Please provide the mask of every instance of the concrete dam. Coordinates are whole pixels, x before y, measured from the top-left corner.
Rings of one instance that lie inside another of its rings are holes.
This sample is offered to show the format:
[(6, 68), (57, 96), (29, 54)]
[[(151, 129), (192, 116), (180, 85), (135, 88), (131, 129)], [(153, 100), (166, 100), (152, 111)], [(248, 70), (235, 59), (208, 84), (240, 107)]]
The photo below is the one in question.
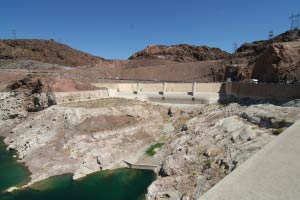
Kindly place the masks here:
[(108, 96), (113, 97), (119, 97), (152, 101), (173, 103), (180, 102), (190, 104), (216, 103), (231, 97), (233, 97), (238, 100), (240, 99), (269, 100), (274, 100), (283, 101), (300, 98), (300, 85), (279, 84), (259, 83), (258, 84), (252, 83), (229, 82), (217, 83), (182, 82), (136, 82), (132, 83), (95, 83), (94, 86), (107, 89)]
[(113, 97), (142, 100), (160, 103), (181, 104), (205, 104), (216, 103), (228, 98), (233, 97), (238, 100), (241, 99), (268, 100), (272, 100), (285, 101), (293, 99), (300, 98), (300, 85), (275, 84), (259, 83), (258, 84), (252, 83), (227, 82), (223, 83), (209, 83), (187, 82), (180, 83), (178, 82), (126, 82), (128, 83), (120, 82), (116, 82), (112, 83), (94, 83), (93, 85), (99, 88), (99, 90), (68, 92), (54, 92), (53, 94), (58, 104), (77, 101), (81, 101)]

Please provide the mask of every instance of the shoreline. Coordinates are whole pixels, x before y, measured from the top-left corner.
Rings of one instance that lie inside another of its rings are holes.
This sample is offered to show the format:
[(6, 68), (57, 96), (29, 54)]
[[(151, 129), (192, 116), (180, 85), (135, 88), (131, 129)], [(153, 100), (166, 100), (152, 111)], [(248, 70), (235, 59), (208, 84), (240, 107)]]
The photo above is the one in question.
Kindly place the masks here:
[(19, 152), (15, 149), (8, 149), (8, 147), (7, 143), (4, 142), (5, 138), (4, 136), (0, 136), (0, 142), (4, 144), (5, 148), (5, 151), (11, 154), (11, 158), (17, 165), (21, 166), (22, 170), (24, 170), (25, 174), (25, 180), (24, 180), (21, 182), (8, 188), (1, 191), (0, 190), (0, 194), (9, 190), (11, 190), (11, 188), (15, 188), (13, 190), (17, 188), (19, 188), (23, 187), (23, 186), (28, 184), (31, 180), (31, 174), (32, 174), (29, 169), (28, 166), (26, 166), (25, 162), (22, 162), (19, 158)]
[[(137, 170), (145, 170), (143, 169), (135, 169), (128, 167), (126, 167), (126, 164), (122, 161), (116, 164), (112, 167), (105, 169), (92, 172), (81, 176), (75, 177), (76, 174), (72, 172), (63, 173), (52, 176), (47, 177), (43, 179), (34, 181), (31, 177), (32, 173), (26, 165), (26, 163), (20, 160), (18, 151), (16, 149), (12, 149), (8, 150), (6, 147), (5, 151), (10, 152), (15, 152), (16, 157), (11, 157), (16, 160), (14, 161), (17, 163), (22, 166), (22, 167), (26, 173), (26, 179), (29, 179), (24, 183), (19, 183), (23, 185), (16, 184), (0, 192), (0, 194), (3, 193), (10, 193), (15, 191), (16, 190), (21, 190), (29, 188), (34, 185), (47, 180), (53, 178), (60, 176), (71, 175), (72, 180), (75, 181), (80, 181), (94, 174), (101, 172), (110, 172), (110, 173), (116, 170), (126, 169)], [(149, 164), (157, 164), (159, 159), (154, 156), (153, 157), (149, 156), (144, 152), (142, 153), (137, 153), (137, 155), (130, 159), (136, 161), (133, 163), (141, 163), (141, 161), (147, 161), (144, 163)], [(4, 141), (5, 137), (1, 136), (0, 135), (0, 139), (7, 148), (8, 146)], [(157, 179), (157, 175), (154, 170), (149, 170), (154, 172), (156, 176), (156, 177), (153, 181), (153, 182)]]

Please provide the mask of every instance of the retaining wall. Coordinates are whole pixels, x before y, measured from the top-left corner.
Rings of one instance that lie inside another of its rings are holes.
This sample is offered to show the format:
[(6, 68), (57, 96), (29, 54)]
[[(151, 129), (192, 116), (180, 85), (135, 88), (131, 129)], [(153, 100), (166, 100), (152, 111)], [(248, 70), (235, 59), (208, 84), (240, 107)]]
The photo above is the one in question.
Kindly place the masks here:
[[(165, 83), (165, 92), (173, 92), (192, 93), (193, 91), (193, 85), (194, 83), (181, 83), (167, 82), (149, 83), (138, 82), (134, 83), (94, 83), (93, 85), (100, 88), (101, 87), (103, 88), (114, 89), (120, 92), (130, 92), (132, 93), (137, 92), (138, 84), (139, 84), (140, 91), (138, 92), (163, 92), (164, 86), (163, 86)], [(220, 92), (222, 87), (222, 83), (195, 83), (195, 88), (194, 91), (198, 93), (218, 93)]]
[(236, 83), (232, 82), (234, 83), (225, 83), (230, 85), (228, 86), (226, 90), (227, 95), (231, 95), (239, 99), (245, 98), (258, 99), (267, 99), (282, 100), (286, 100), (300, 98), (300, 85), (275, 84), (267, 84), (261, 83), (257, 84), (249, 83)]
[[(186, 99), (192, 99), (190, 95), (192, 94), (194, 100), (199, 100), (207, 98), (214, 100), (211, 102), (217, 102), (222, 97), (234, 96), (238, 99), (248, 98), (253, 99), (257, 99), (286, 100), (300, 98), (300, 85), (272, 84), (266, 84), (260, 83), (256, 84), (252, 83), (240, 83), (236, 82), (222, 83), (185, 83), (163, 82), (148, 83), (146, 82), (138, 82), (133, 83), (98, 83), (92, 84), (98, 87), (107, 88), (103, 90), (86, 91), (76, 92), (60, 92), (54, 93), (58, 103), (62, 103), (72, 101), (76, 101), (100, 98), (117, 96), (121, 93), (134, 95), (138, 92), (141, 96), (153, 93), (153, 97), (160, 96), (161, 92), (167, 99), (168, 95), (174, 95), (172, 98), (186, 97)], [(212, 98), (208, 95), (213, 95), (213, 98)]]
[(223, 85), (225, 84), (221, 83), (196, 83), (196, 85), (195, 92), (198, 93), (202, 93), (200, 92), (207, 93), (222, 93), (224, 92), (225, 94), (225, 90), (223, 90)]
[(141, 86), (143, 92), (162, 92), (163, 90), (163, 84), (161, 83), (142, 83)]

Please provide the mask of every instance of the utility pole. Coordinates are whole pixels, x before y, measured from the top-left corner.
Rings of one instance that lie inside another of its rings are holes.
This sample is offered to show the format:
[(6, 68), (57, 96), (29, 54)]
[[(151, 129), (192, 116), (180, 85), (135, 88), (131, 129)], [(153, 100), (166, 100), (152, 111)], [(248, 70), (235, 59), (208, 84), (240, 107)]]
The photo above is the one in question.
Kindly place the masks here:
[(294, 15), (296, 14), (292, 14), (289, 18), (291, 21), (291, 30), (296, 29), (300, 28), (299, 27), (299, 23), (300, 15), (298, 11), (298, 14)]
[(10, 30), (11, 34), (11, 38), (13, 39), (16, 39), (16, 29), (12, 29)]
[(273, 30), (269, 31), (269, 40), (273, 38), (274, 34)]

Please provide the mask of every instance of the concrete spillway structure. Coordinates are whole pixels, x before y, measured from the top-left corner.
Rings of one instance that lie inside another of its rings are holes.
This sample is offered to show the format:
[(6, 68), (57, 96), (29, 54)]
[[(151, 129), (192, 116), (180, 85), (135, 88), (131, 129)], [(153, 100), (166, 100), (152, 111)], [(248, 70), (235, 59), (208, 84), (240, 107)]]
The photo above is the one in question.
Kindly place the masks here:
[(110, 97), (121, 97), (125, 98), (134, 99), (154, 101), (160, 102), (161, 101), (172, 103), (181, 102), (189, 104), (200, 103), (213, 103), (217, 102), (225, 91), (221, 89), (223, 88), (222, 83), (195, 83), (197, 82), (189, 83), (163, 82), (137, 82), (133, 83), (96, 83), (92, 85), (101, 88), (107, 88)]
[(252, 83), (227, 82), (225, 83), (208, 83), (186, 82), (130, 82), (126, 83), (122, 82), (117, 83), (94, 83), (93, 85), (100, 88), (107, 88), (109, 97), (121, 97), (125, 98), (155, 101), (165, 101), (170, 103), (178, 101), (190, 104), (201, 103), (215, 103), (228, 98), (229, 97), (233, 97), (237, 99), (271, 100), (277, 100), (282, 101), (300, 98), (300, 85), (275, 84), (259, 83), (258, 84)]
[(142, 164), (134, 164), (127, 161), (123, 160), (124, 164), (125, 162), (129, 168), (137, 169), (150, 170), (156, 170), (154, 169), (160, 166), (156, 165)]
[[(54, 92), (53, 94), (58, 104), (77, 101), (82, 101), (112, 97), (117, 97), (131, 99), (136, 99), (156, 102), (160, 103), (181, 104), (192, 104), (215, 103), (231, 97), (238, 99), (243, 99), (245, 98), (258, 100), (263, 99), (279, 100), (282, 101), (300, 98), (300, 85), (268, 84), (240, 83), (235, 82), (221, 83), (200, 83), (192, 82), (188, 83), (168, 82), (136, 82), (132, 83), (96, 83), (92, 85), (99, 87), (99, 90), (68, 92)], [(10, 93), (1, 93), (0, 98), (3, 98)]]

